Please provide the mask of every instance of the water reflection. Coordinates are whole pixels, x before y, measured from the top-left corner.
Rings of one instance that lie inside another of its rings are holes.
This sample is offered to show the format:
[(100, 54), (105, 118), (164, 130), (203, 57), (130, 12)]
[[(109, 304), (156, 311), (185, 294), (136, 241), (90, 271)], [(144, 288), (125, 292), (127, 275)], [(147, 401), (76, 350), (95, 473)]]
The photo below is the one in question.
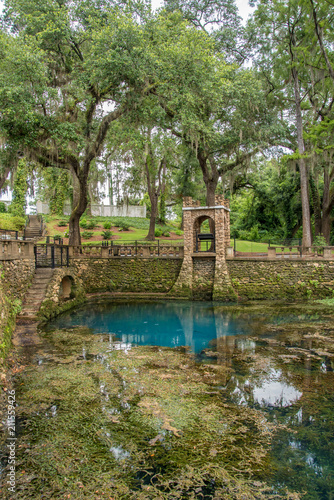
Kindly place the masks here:
[(286, 407), (297, 401), (302, 396), (302, 392), (298, 391), (293, 385), (287, 383), (283, 380), (281, 380), (282, 376), (282, 372), (279, 370), (272, 369), (267, 375), (267, 378), (263, 381), (261, 385), (256, 385), (253, 390), (253, 396), (254, 402), (259, 404), (260, 406), (273, 407)]
[(84, 325), (91, 328), (93, 332), (112, 335), (113, 339), (127, 344), (164, 346), (171, 347), (189, 346), (192, 352), (199, 353), (210, 345), (216, 345), (218, 340), (229, 336), (244, 335), (249, 330), (249, 326), (243, 318), (234, 318), (229, 314), (223, 313), (217, 308), (213, 307), (211, 303), (199, 303), (185, 302), (179, 303), (169, 302), (167, 303), (144, 303), (96, 304), (88, 306), (84, 309), (62, 315), (50, 324), (48, 328), (67, 328)]
[[(287, 427), (278, 433), (272, 444), (272, 479), (276, 486), (289, 487), (301, 492), (305, 490), (305, 499), (328, 499), (334, 491), (334, 459), (334, 328), (330, 322), (324, 326), (317, 326), (318, 317), (284, 315), (280, 319), (276, 312), (271, 315), (258, 313), (251, 317), (246, 310), (230, 311), (225, 307), (215, 306), (211, 303), (170, 302), (168, 303), (95, 305), (78, 312), (65, 315), (51, 324), (50, 328), (58, 328), (83, 325), (88, 326), (94, 333), (107, 334), (108, 352), (115, 350), (129, 351), (133, 345), (149, 345), (173, 347), (187, 346), (200, 363), (209, 363), (217, 369), (213, 384), (220, 391), (222, 400), (229, 405), (246, 405), (264, 413), (267, 419)], [(110, 450), (117, 461), (126, 457), (126, 451), (115, 448)], [(109, 396), (103, 387), (100, 392), (105, 399)], [(81, 356), (87, 356), (84, 348)]]

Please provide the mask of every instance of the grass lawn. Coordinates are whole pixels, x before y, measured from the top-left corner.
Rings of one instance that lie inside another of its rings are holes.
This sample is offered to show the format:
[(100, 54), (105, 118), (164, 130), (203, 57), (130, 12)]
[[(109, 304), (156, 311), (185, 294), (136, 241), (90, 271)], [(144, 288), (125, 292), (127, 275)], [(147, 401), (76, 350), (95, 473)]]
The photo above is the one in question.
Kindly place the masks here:
[[(100, 244), (103, 240), (102, 234), (105, 230), (104, 225), (107, 222), (112, 224), (111, 230), (111, 238), (113, 242), (121, 241), (126, 242), (140, 241), (145, 239), (147, 235), (149, 227), (149, 220), (142, 218), (114, 217), (112, 218), (106, 217), (88, 217), (86, 221), (93, 221), (97, 226), (93, 229), (80, 228), (83, 244)], [(68, 244), (68, 238), (65, 237), (65, 234), (68, 230), (68, 224), (59, 226), (59, 221), (64, 221), (68, 222), (68, 217), (57, 217), (46, 216), (45, 219), (47, 227), (47, 235), (53, 237), (58, 236), (64, 239), (64, 244)], [(176, 240), (183, 244), (183, 238), (173, 233), (178, 228), (174, 221), (163, 227), (170, 232), (170, 237), (164, 237), (160, 239), (165, 242)], [(121, 230), (123, 222), (129, 225), (129, 230)], [(85, 231), (93, 234), (90, 238), (84, 238)], [(82, 217), (81, 221), (86, 218)]]
[[(245, 252), (262, 252), (267, 253), (268, 249), (268, 243), (253, 242), (240, 240), (236, 240), (236, 251)], [(234, 242), (235, 241), (231, 240), (231, 246), (233, 246)]]

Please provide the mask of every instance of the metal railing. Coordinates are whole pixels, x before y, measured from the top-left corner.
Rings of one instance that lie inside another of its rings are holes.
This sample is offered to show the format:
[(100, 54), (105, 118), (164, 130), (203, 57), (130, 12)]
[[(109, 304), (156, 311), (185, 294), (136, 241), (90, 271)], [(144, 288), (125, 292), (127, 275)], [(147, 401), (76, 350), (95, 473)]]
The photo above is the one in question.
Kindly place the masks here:
[(0, 229), (0, 239), (8, 240), (12, 239), (19, 240), (24, 240), (25, 238), (25, 231), (12, 230), (4, 229)]
[(105, 242), (101, 245), (86, 245), (70, 247), (71, 249), (70, 256), (79, 257), (100, 257), (104, 258), (117, 257), (139, 257), (148, 258), (150, 257), (183, 258), (183, 243), (167, 242), (162, 244), (158, 239), (157, 242), (142, 242), (138, 241), (126, 242), (119, 240), (115, 240), (117, 241)]
[(287, 258), (319, 258), (330, 259), (334, 258), (334, 247), (328, 246), (314, 245), (304, 248), (300, 245), (300, 240), (286, 240), (279, 244), (257, 242), (243, 241), (233, 239), (231, 242), (231, 250), (228, 254), (229, 257), (244, 258), (250, 257), (261, 258), (278, 258), (282, 259)]
[(69, 257), (70, 253), (68, 245), (42, 244), (38, 244), (34, 246), (35, 264), (36, 268), (45, 268), (68, 267), (69, 265)]

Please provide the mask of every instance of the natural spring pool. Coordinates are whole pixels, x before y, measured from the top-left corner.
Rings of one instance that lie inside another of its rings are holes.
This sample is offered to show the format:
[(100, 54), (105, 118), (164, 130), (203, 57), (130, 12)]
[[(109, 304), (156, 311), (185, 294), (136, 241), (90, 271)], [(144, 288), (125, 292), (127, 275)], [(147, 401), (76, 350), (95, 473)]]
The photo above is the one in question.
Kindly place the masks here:
[(17, 398), (18, 435), (17, 494), (7, 498), (84, 499), (262, 499), (275, 498), (332, 499), (334, 494), (334, 310), (319, 305), (249, 304), (240, 306), (206, 302), (123, 302), (87, 304), (81, 309), (64, 314), (48, 324), (41, 333), (41, 343), (33, 348), (22, 348), (18, 353), (15, 383)]

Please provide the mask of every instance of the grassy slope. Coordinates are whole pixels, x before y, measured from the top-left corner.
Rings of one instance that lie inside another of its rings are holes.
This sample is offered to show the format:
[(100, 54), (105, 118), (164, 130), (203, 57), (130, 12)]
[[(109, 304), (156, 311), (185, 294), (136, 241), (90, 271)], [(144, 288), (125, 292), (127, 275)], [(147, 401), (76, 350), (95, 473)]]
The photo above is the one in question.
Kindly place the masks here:
[[(85, 230), (93, 233), (92, 238), (87, 239), (83, 239), (83, 243), (99, 244), (103, 240), (102, 236), (102, 232), (105, 231), (103, 224), (106, 222), (111, 222), (113, 226), (111, 230), (113, 240), (129, 241), (142, 240), (147, 236), (149, 225), (149, 220), (145, 218), (140, 218), (118, 217), (113, 218), (101, 217), (90, 217), (89, 220), (93, 220), (97, 225), (97, 227), (93, 229), (87, 229), (81, 228), (81, 235)], [(68, 231), (68, 226), (59, 227), (58, 224), (61, 220), (67, 222), (67, 218), (46, 217), (47, 229), (47, 235), (52, 237), (57, 235), (64, 238), (65, 231)], [(167, 240), (173, 240), (177, 236), (172, 232), (178, 229), (176, 223), (170, 223), (164, 228), (170, 230), (170, 238)], [(128, 231), (122, 231), (120, 227), (114, 227), (125, 222), (130, 226)]]

